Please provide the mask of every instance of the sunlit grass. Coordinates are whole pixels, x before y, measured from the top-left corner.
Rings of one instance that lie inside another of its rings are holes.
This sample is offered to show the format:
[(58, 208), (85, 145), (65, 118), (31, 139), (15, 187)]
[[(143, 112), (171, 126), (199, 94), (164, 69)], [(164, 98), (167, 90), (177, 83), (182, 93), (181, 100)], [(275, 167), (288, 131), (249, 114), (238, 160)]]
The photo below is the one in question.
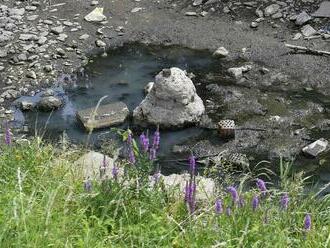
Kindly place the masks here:
[[(277, 188), (268, 186), (267, 196), (260, 198), (260, 206), (254, 212), (251, 203), (253, 196), (260, 193), (258, 189), (252, 189), (243, 193), (239, 192), (245, 202), (244, 206), (233, 205), (230, 195), (224, 190), (212, 199), (201, 201), (197, 199), (195, 212), (190, 214), (183, 199), (183, 189), (173, 188), (165, 188), (161, 181), (154, 187), (148, 183), (149, 178), (144, 167), (142, 172), (132, 167), (126, 177), (116, 181), (112, 179), (101, 182), (92, 181), (92, 191), (86, 192), (83, 186), (84, 179), (73, 163), (80, 151), (59, 150), (37, 139), (28, 144), (5, 146), (1, 147), (0, 164), (0, 204), (0, 247), (330, 247), (330, 199), (318, 196), (312, 192), (307, 195), (303, 188), (304, 180), (302, 176), (288, 174), (288, 166), (282, 163), (281, 184)], [(287, 192), (290, 198), (288, 209), (283, 211), (280, 206), (280, 199), (283, 192)], [(224, 212), (218, 215), (214, 209), (215, 199), (219, 197), (222, 199)], [(304, 231), (304, 218), (308, 212), (312, 217), (312, 226), (310, 231)], [(232, 208), (230, 217), (225, 212), (227, 207)], [(148, 163), (144, 159), (139, 163)]]

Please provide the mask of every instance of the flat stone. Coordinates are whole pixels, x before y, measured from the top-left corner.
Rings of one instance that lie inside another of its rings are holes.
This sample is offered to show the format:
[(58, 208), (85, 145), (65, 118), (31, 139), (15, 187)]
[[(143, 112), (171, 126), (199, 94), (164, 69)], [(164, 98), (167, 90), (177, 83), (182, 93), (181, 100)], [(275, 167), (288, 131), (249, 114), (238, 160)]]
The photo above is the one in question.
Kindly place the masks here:
[(106, 16), (104, 15), (103, 14), (103, 8), (98, 8), (98, 7), (94, 9), (94, 10), (84, 17), (85, 20), (89, 22), (101, 22), (106, 20)]
[(9, 16), (18, 16), (16, 15), (20, 16), (24, 15), (25, 11), (25, 9), (23, 8), (18, 9), (16, 8), (11, 8), (13, 9), (8, 9), (9, 13)]
[(57, 39), (63, 42), (68, 38), (68, 35), (63, 33), (59, 34), (59, 35)]
[(202, 4), (203, 2), (203, 0), (194, 0), (193, 5), (194, 6), (198, 6)]
[(303, 25), (312, 19), (313, 18), (309, 15), (304, 11), (302, 12), (298, 15), (297, 16), (295, 21), (296, 25), (301, 26)]
[(312, 14), (312, 16), (317, 17), (321, 17), (330, 18), (330, 1), (323, 1), (320, 5), (318, 9)]
[(309, 156), (316, 157), (321, 153), (325, 151), (326, 150), (328, 145), (328, 141), (322, 138), (318, 140), (303, 148), (302, 150), (304, 154)]
[(317, 31), (310, 25), (308, 24), (306, 25), (301, 28), (301, 33), (304, 35), (302, 36), (309, 37), (313, 35), (317, 34)]
[(190, 12), (185, 12), (185, 15), (188, 16), (197, 16), (197, 13), (196, 12), (188, 11)]
[(26, 5), (25, 10), (30, 11), (34, 11), (38, 8), (35, 6), (27, 6)]
[(131, 12), (131, 13), (135, 13), (140, 11), (144, 8), (138, 7), (136, 7), (132, 9)]
[(57, 35), (58, 35), (64, 31), (64, 27), (62, 26), (58, 26), (51, 28), (51, 32)]
[(42, 45), (46, 43), (47, 39), (47, 37), (43, 36), (41, 37), (39, 37), (38, 41), (37, 39), (37, 44), (40, 45)]
[(95, 110), (95, 107), (82, 110), (78, 111), (77, 117), (83, 124), (85, 128), (89, 131), (95, 129), (108, 127), (116, 125), (123, 123), (130, 113), (126, 104), (122, 102), (118, 102), (99, 106), (97, 110), (93, 121), (91, 118)]
[(31, 15), (27, 17), (28, 22), (29, 21), (33, 21), (36, 20), (39, 16), (40, 15)]
[(79, 39), (82, 40), (87, 40), (90, 36), (88, 34), (84, 34), (80, 36)]
[(24, 41), (28, 41), (37, 40), (38, 38), (36, 35), (32, 34), (20, 34), (19, 39)]

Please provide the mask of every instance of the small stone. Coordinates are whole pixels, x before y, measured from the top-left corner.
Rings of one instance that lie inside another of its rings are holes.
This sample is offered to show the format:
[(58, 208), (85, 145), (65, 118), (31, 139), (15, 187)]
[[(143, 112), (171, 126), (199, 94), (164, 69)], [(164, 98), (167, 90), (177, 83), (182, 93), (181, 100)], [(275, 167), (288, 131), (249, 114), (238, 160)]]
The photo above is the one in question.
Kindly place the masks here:
[(283, 17), (282, 13), (281, 12), (277, 12), (279, 13), (276, 13), (272, 15), (272, 19), (278, 19)]
[(88, 34), (84, 34), (80, 36), (79, 39), (82, 40), (86, 40), (90, 37), (89, 36)]
[(234, 68), (230, 68), (227, 70), (230, 75), (236, 79), (238, 79), (242, 77), (243, 73), (243, 69), (240, 67), (232, 67)]
[(103, 48), (106, 47), (106, 43), (101, 40), (96, 40), (95, 42), (96, 46)]
[(34, 11), (38, 8), (35, 6), (27, 6), (26, 5), (25, 10), (30, 11)]
[(95, 6), (99, 4), (99, 2), (97, 1), (92, 1), (91, 4), (91, 6)]
[(273, 4), (269, 5), (269, 6), (265, 8), (264, 13), (265, 16), (267, 17), (272, 15), (278, 12), (280, 8), (280, 5), (276, 4)]
[(303, 148), (302, 150), (304, 154), (313, 157), (317, 157), (318, 155), (326, 150), (328, 145), (328, 141), (322, 138), (318, 140)]
[(253, 28), (257, 28), (259, 24), (257, 23), (259, 22), (253, 22), (255, 21), (251, 22), (250, 27)]
[(203, 0), (194, 0), (193, 5), (194, 6), (198, 6), (202, 4), (203, 2)]
[(56, 48), (56, 50), (57, 54), (61, 56), (65, 56), (65, 51), (61, 48)]
[(296, 25), (301, 26), (303, 25), (312, 19), (313, 18), (309, 15), (304, 11), (302, 12), (298, 15), (297, 15), (295, 23)]
[(36, 20), (39, 16), (40, 15), (31, 15), (27, 17), (28, 22), (29, 21), (33, 21)]
[(227, 49), (223, 47), (219, 47), (213, 54), (214, 57), (218, 57), (220, 58), (227, 57), (229, 53)]
[(48, 38), (43, 36), (39, 38), (37, 42), (38, 45), (42, 45), (46, 43), (47, 39)]
[(260, 18), (264, 17), (263, 11), (259, 9), (257, 9), (255, 13), (256, 13), (256, 16)]
[(36, 35), (32, 34), (20, 34), (19, 39), (25, 41), (30, 41), (37, 40), (38, 38)]
[(317, 31), (310, 25), (308, 24), (306, 25), (301, 28), (301, 32), (305, 37), (309, 37), (313, 35), (317, 34)]
[(292, 39), (293, 40), (299, 40), (302, 36), (302, 34), (300, 33), (296, 33)]
[(103, 14), (103, 8), (98, 8), (98, 7), (94, 9), (94, 10), (84, 17), (85, 20), (89, 22), (101, 22), (106, 20), (106, 16), (104, 15)]
[(0, 49), (0, 58), (3, 58), (7, 56), (7, 51), (4, 49)]
[(197, 13), (196, 12), (188, 11), (190, 12), (185, 12), (185, 15), (188, 16), (197, 16)]
[(63, 42), (68, 38), (68, 35), (63, 33), (61, 35), (60, 33), (57, 39)]
[(29, 78), (36, 79), (37, 77), (35, 72), (31, 70), (32, 71), (28, 71), (26, 74), (26, 77)]
[(231, 11), (229, 7), (225, 6), (223, 9), (223, 12), (226, 14), (230, 13), (230, 11)]
[(62, 26), (58, 26), (51, 28), (51, 32), (57, 35), (58, 35), (64, 31), (64, 27)]
[(68, 26), (69, 27), (73, 26), (73, 23), (69, 21), (64, 21), (63, 24), (64, 26)]
[(135, 13), (140, 11), (144, 8), (138, 7), (136, 7), (132, 9), (131, 12), (131, 13)]
[(51, 96), (46, 96), (48, 97), (43, 97), (37, 104), (38, 109), (42, 111), (47, 111), (45, 112), (51, 111), (57, 109), (61, 107), (63, 103), (62, 104), (62, 100), (57, 97)]
[(52, 65), (45, 65), (44, 67), (44, 71), (48, 72), (48, 73), (52, 71), (53, 69)]

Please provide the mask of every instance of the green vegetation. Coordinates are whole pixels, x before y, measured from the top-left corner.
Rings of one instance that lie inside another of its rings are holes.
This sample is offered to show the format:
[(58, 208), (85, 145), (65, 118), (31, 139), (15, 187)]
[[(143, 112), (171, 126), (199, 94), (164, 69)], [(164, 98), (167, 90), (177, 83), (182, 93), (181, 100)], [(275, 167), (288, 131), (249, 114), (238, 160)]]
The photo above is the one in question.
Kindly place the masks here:
[[(57, 149), (36, 139), (30, 143), (1, 146), (0, 165), (1, 170), (0, 177), (0, 247), (176, 247), (330, 247), (330, 199), (305, 193), (301, 176), (289, 176), (287, 164), (282, 164), (281, 176), (282, 180), (279, 188), (272, 188), (267, 185), (267, 195), (263, 197), (257, 188), (241, 194), (242, 184), (237, 188), (240, 197), (244, 196), (245, 205), (233, 204), (231, 196), (225, 189), (219, 189), (219, 195), (212, 199), (200, 201), (197, 199), (195, 210), (191, 215), (184, 201), (183, 189), (175, 188), (165, 188), (161, 179), (151, 186), (148, 174), (149, 165), (143, 167), (143, 163), (151, 163), (137, 156), (137, 162), (134, 166), (124, 162), (118, 166), (130, 168), (125, 177), (98, 182), (92, 180), (91, 189), (84, 187), (84, 179), (80, 169), (75, 167), (73, 162), (80, 155), (79, 151)], [(287, 192), (289, 197), (288, 209), (284, 209), (279, 206), (283, 192)], [(312, 224), (310, 231), (304, 229), (304, 219), (307, 213), (311, 214)], [(251, 203), (256, 194), (260, 196), (258, 206), (253, 211)], [(219, 208), (217, 213), (214, 206), (215, 200), (221, 198), (223, 213)], [(227, 215), (225, 210), (231, 207), (231, 215)]]

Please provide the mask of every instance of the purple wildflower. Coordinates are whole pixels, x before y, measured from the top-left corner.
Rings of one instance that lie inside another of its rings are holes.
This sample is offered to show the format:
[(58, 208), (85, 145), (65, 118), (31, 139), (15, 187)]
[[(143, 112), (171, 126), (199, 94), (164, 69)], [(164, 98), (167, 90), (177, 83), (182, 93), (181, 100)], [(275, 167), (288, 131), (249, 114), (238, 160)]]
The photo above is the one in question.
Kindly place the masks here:
[(149, 160), (153, 161), (154, 160), (156, 159), (156, 149), (152, 148), (150, 148), (149, 153)]
[(227, 188), (228, 192), (232, 195), (231, 196), (234, 203), (238, 203), (237, 202), (239, 198), (238, 193), (235, 187), (231, 186)]
[(306, 214), (304, 221), (304, 227), (305, 231), (310, 231), (311, 229), (312, 223), (311, 216), (310, 214)]
[(86, 192), (90, 192), (92, 189), (92, 183), (90, 179), (89, 178), (85, 181), (84, 182), (84, 189)]
[(157, 184), (160, 178), (161, 174), (158, 170), (157, 172), (154, 173), (153, 178), (154, 183)]
[(253, 197), (252, 202), (252, 207), (254, 211), (256, 211), (259, 205), (259, 198), (257, 195)]
[(189, 169), (191, 174), (194, 175), (195, 175), (196, 163), (196, 161), (194, 155), (190, 155), (192, 156), (189, 156)]
[(144, 133), (144, 131), (140, 136), (140, 144), (142, 147), (144, 152), (147, 152), (149, 148), (149, 139)]
[(105, 176), (106, 172), (107, 164), (106, 155), (104, 155), (103, 157), (102, 166), (101, 164), (99, 170), (100, 174), (100, 178), (103, 178)]
[(188, 181), (190, 182), (186, 182), (185, 191), (185, 201), (188, 205), (189, 212), (192, 214), (195, 210), (195, 201), (196, 189), (196, 185), (194, 181), (193, 183), (193, 180)]
[(280, 205), (281, 203), (281, 207), (283, 210), (287, 210), (289, 201), (289, 197), (287, 193), (284, 193), (281, 198)]
[(11, 132), (9, 127), (8, 122), (6, 122), (5, 129), (5, 144), (7, 145), (11, 145), (12, 140), (11, 137)]
[(266, 194), (267, 189), (266, 186), (265, 182), (261, 179), (257, 179), (257, 183), (256, 181), (257, 186), (262, 193), (263, 196), (267, 195)]
[(239, 199), (238, 206), (242, 208), (242, 206), (243, 208), (245, 204), (245, 200), (243, 196), (240, 196)]
[(133, 147), (133, 140), (131, 132), (129, 132), (127, 140), (128, 148), (129, 161), (131, 164), (135, 164), (136, 161)]
[(228, 207), (226, 209), (226, 215), (229, 216), (231, 215), (231, 209), (232, 208)]
[(112, 176), (114, 179), (115, 180), (119, 179), (118, 178), (119, 171), (117, 166), (115, 164), (112, 169)]
[(217, 199), (215, 203), (215, 211), (217, 214), (221, 214), (223, 211), (222, 201), (219, 199)]
[(158, 127), (154, 134), (153, 139), (153, 146), (152, 144), (153, 149), (157, 150), (159, 149), (160, 141), (160, 134), (159, 129)]

